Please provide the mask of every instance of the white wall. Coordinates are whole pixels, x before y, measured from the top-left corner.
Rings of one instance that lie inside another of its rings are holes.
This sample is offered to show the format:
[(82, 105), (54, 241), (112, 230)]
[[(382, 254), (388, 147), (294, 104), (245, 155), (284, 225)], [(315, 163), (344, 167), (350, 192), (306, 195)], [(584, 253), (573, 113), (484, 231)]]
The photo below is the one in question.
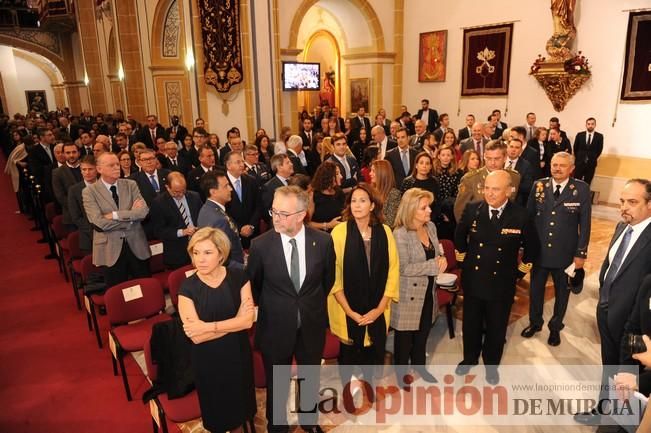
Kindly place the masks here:
[(25, 93), (26, 90), (45, 90), (46, 97), (49, 111), (55, 109), (56, 105), (51, 81), (47, 75), (39, 68), (26, 60), (14, 56), (12, 47), (2, 45), (0, 48), (0, 72), (2, 75), (5, 95), (7, 99), (5, 108), (8, 113), (26, 113), (28, 109)]
[[(618, 103), (621, 86), (619, 80), (624, 54), (628, 14), (621, 10), (649, 7), (649, 0), (596, 0), (577, 2), (579, 8), (575, 19), (577, 34), (575, 49), (581, 50), (593, 66), (592, 77), (569, 102), (564, 111), (556, 113), (542, 88), (532, 76), (528, 75), (529, 68), (539, 53), (545, 55), (545, 44), (553, 31), (549, 1), (524, 2), (516, 0), (493, 0), (488, 7), (477, 8), (477, 2), (470, 0), (458, 0), (454, 2), (435, 0), (407, 0), (405, 4), (404, 83), (403, 102), (413, 111), (420, 107), (420, 98), (429, 98), (431, 104), (440, 112), (447, 112), (455, 129), (462, 127), (465, 113), (472, 113), (483, 120), (495, 108), (508, 111), (505, 121), (510, 125), (523, 125), (526, 112), (536, 111), (539, 125), (546, 126), (551, 115), (559, 117), (562, 127), (572, 137), (584, 127), (585, 118), (592, 116), (597, 119), (597, 129), (605, 135), (605, 153), (651, 158), (651, 147), (648, 140), (639, 138), (647, 135), (644, 130), (651, 117), (651, 103)], [(519, 21), (514, 24), (509, 96), (463, 98), (459, 104), (462, 61), (462, 27), (493, 24), (507, 21)], [(443, 83), (418, 83), (417, 78), (419, 32), (448, 29), (447, 64), (447, 80)], [(618, 111), (615, 127), (611, 125), (616, 107)], [(438, 10), (446, 13), (422, 13)]]

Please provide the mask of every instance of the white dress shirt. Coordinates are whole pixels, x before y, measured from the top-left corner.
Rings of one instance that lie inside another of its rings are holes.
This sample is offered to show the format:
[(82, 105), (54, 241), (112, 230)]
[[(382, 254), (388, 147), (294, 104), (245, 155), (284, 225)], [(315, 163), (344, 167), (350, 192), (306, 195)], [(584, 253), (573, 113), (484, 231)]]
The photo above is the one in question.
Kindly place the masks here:
[(497, 210), (498, 212), (498, 219), (502, 217), (501, 216), (508, 202), (508, 200), (506, 200), (499, 208), (495, 208), (489, 205), (488, 207), (489, 209), (489, 218), (493, 217), (492, 216), (492, 212), (493, 210)]
[(552, 188), (555, 193), (556, 190), (556, 185), (560, 185), (561, 187), (559, 193), (562, 194), (565, 188), (569, 181), (569, 178), (559, 184), (554, 180), (552, 178)]
[(623, 230), (617, 240), (613, 244), (609, 251), (608, 255), (609, 263), (609, 268), (604, 277), (605, 278), (609, 270), (615, 255), (623, 239), (625, 233), (629, 227), (633, 229), (629, 243), (620, 264), (620, 268), (625, 261), (627, 256), (634, 245), (644, 231), (651, 222), (651, 217), (648, 218), (633, 226), (629, 225)]
[[(302, 285), (306, 276), (306, 259), (305, 236), (305, 228), (303, 225), (299, 232), (294, 237), (296, 240), (296, 246), (298, 250), (299, 260), (299, 264), (300, 284)], [(280, 234), (288, 273), (291, 277), (291, 258), (292, 246), (289, 241), (293, 238), (281, 233)]]

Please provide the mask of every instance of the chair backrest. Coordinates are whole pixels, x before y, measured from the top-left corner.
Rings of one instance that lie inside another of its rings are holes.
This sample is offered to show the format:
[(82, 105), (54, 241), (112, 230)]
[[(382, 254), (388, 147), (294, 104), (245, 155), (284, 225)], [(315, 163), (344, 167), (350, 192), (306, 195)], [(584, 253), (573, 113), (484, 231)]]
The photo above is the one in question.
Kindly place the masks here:
[(172, 303), (177, 310), (178, 302), (178, 294), (181, 285), (183, 281), (187, 278), (186, 273), (189, 271), (194, 269), (194, 265), (186, 265), (171, 272), (168, 277), (168, 287)]
[(56, 206), (54, 202), (48, 202), (45, 206), (44, 210), (44, 214), (49, 224), (52, 224), (54, 218), (57, 214)]
[(151, 341), (150, 343), (153, 327), (152, 330), (149, 330), (146, 339), (145, 337), (144, 352), (145, 362), (147, 371), (147, 375), (153, 383), (157, 378), (157, 366), (153, 363), (151, 353)]
[(127, 281), (114, 286), (108, 289), (104, 295), (108, 320), (111, 325), (118, 325), (145, 318), (152, 316), (164, 310), (165, 304), (163, 289), (159, 281), (154, 278), (141, 278)]
[(164, 272), (165, 268), (163, 257), (162, 242), (157, 240), (150, 240), (149, 244), (152, 254), (149, 261), (149, 267), (152, 274)]
[(450, 273), (457, 269), (458, 265), (456, 259), (455, 251), (455, 247), (452, 241), (447, 239), (440, 239), (440, 243), (442, 244), (447, 263), (447, 268), (446, 272)]
[(57, 215), (52, 218), (51, 224), (52, 230), (57, 240), (60, 240), (66, 238), (68, 234), (68, 230), (65, 227), (63, 223), (63, 218), (61, 215)]
[(67, 241), (69, 252), (69, 259), (72, 260), (83, 259), (84, 255), (80, 249), (79, 242), (79, 231), (74, 231), (69, 233), (67, 237)]
[(81, 275), (83, 280), (86, 280), (88, 276), (94, 273), (102, 273), (102, 268), (94, 265), (92, 262), (92, 255), (87, 255), (83, 257), (81, 264)]

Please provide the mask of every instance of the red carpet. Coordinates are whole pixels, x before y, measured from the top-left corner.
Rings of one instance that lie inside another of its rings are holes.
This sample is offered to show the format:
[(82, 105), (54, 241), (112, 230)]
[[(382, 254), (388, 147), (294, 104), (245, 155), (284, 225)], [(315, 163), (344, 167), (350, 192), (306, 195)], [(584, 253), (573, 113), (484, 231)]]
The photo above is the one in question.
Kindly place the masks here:
[[(42, 259), (48, 252), (47, 246), (35, 242), (41, 234), (29, 231), (33, 224), (22, 215), (15, 214), (17, 203), (7, 175), (1, 174), (0, 179), (0, 260), (3, 270), (0, 276), (0, 432), (40, 433), (109, 432), (152, 432), (152, 426), (148, 407), (139, 400), (148, 385), (131, 356), (126, 359), (134, 401), (127, 402), (120, 376), (113, 376), (109, 351), (106, 344), (102, 350), (97, 347), (94, 335), (88, 331), (84, 314), (76, 309), (71, 287), (59, 272), (55, 261)], [(107, 328), (105, 317), (100, 316), (100, 325), (105, 341)], [(4, 160), (0, 157), (0, 166), (4, 168)]]

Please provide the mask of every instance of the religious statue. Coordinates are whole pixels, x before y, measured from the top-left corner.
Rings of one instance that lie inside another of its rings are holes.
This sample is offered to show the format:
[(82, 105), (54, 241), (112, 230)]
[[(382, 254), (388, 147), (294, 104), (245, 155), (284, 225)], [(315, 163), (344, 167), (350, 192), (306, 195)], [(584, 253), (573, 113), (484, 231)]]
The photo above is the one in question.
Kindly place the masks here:
[(554, 29), (552, 37), (548, 40), (546, 48), (548, 53), (551, 57), (551, 61), (563, 62), (571, 58), (572, 54), (570, 49), (573, 40), (576, 34), (576, 29), (574, 23), (574, 16), (576, 0), (551, 0), (551, 7)]
[(325, 73), (325, 75), (322, 88), (319, 94), (319, 98), (322, 106), (324, 102), (327, 102), (330, 108), (335, 106), (335, 72), (331, 70), (331, 71)]

